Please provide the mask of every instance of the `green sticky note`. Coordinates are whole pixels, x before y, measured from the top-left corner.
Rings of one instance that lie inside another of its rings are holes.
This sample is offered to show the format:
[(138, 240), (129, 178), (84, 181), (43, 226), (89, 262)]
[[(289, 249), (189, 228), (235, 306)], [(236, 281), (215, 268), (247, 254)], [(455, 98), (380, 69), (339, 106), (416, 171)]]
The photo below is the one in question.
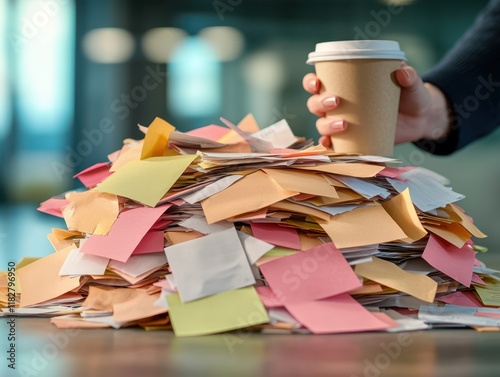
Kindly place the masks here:
[(483, 281), (487, 284), (485, 285), (473, 285), (480, 299), (484, 305), (489, 306), (500, 306), (500, 282), (494, 279), (483, 277)]
[(276, 256), (287, 256), (295, 254), (300, 251), (283, 247), (277, 246), (275, 247), (265, 254), (265, 256), (273, 257)]
[(254, 287), (252, 286), (235, 290), (227, 291), (197, 300), (186, 303), (182, 303), (177, 293), (171, 294), (167, 296), (170, 319), (176, 336), (195, 336), (218, 333), (256, 325), (269, 322), (269, 317)]
[(97, 191), (109, 193), (125, 197), (144, 204), (154, 207), (175, 183), (197, 156), (195, 155), (181, 155), (177, 156), (153, 157), (144, 160), (132, 161), (122, 167), (96, 187)]

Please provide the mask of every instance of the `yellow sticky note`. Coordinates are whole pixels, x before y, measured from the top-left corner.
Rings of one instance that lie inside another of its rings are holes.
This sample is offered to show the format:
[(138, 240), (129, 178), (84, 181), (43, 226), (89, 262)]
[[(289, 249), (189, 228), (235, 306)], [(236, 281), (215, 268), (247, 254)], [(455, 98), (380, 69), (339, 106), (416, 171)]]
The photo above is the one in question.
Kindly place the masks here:
[(289, 191), (285, 190), (266, 174), (261, 171), (257, 171), (248, 175), (239, 180), (229, 187), (222, 191), (206, 199), (201, 202), (204, 213), (209, 224), (245, 213), (254, 211), (263, 208), (292, 196), (297, 195), (297, 192)]
[(156, 157), (163, 156), (168, 144), (169, 137), (171, 132), (176, 128), (166, 121), (158, 117), (156, 117), (153, 121), (148, 128), (144, 141), (143, 147), (141, 153), (141, 159), (146, 159), (152, 157)]
[(484, 277), (483, 280), (487, 285), (473, 285), (482, 303), (487, 306), (500, 306), (500, 284), (497, 280), (486, 277)]
[(420, 221), (411, 199), (409, 190), (407, 187), (403, 192), (387, 201), (382, 203), (383, 207), (402, 229), (408, 237), (406, 239), (402, 239), (403, 242), (414, 242), (424, 237), (427, 233)]
[(393, 241), (405, 238), (406, 234), (385, 210), (382, 206), (377, 205), (358, 208), (332, 217), (329, 221), (325, 221), (318, 218), (315, 219), (332, 240), (337, 248), (343, 248), (361, 246)]
[(19, 269), (32, 263), (40, 259), (39, 257), (24, 257), (17, 263), (16, 268)]
[(194, 160), (198, 156), (194, 155), (179, 155), (181, 156), (153, 157), (148, 159), (130, 162), (105, 180), (94, 189), (98, 191), (110, 193), (128, 198), (150, 206), (155, 206)]
[(265, 323), (269, 322), (269, 318), (265, 309), (254, 287), (243, 288), (224, 292), (187, 303), (182, 303), (178, 294), (174, 293), (167, 296), (170, 317), (174, 331), (177, 336), (196, 336), (223, 332)]
[(275, 256), (282, 257), (296, 254), (299, 251), (292, 249), (287, 248), (279, 246), (276, 246), (265, 254), (265, 256)]
[(415, 297), (426, 302), (433, 302), (437, 291), (437, 283), (429, 277), (425, 275), (405, 271), (393, 263), (388, 261), (373, 257), (372, 262), (359, 264), (355, 268), (356, 274), (380, 284)]

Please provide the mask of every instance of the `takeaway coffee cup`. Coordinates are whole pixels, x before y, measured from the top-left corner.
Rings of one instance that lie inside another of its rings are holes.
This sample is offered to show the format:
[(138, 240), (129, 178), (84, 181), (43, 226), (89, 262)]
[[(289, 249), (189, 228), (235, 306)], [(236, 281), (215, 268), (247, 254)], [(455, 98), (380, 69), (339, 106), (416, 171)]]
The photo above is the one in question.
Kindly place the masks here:
[(351, 41), (338, 41), (318, 43), (314, 52), (309, 53), (307, 63), (315, 66), (316, 73), (322, 84), (320, 92), (328, 92), (340, 96), (340, 105), (335, 109), (325, 114), (332, 119), (345, 119), (348, 123), (348, 129), (332, 137), (332, 144), (335, 151), (342, 153), (356, 153), (370, 155), (391, 156), (393, 153), (400, 93), (400, 88), (395, 81), (393, 72), (401, 67), (401, 61), (406, 60), (405, 54), (401, 50), (398, 42), (385, 40), (355, 40)]

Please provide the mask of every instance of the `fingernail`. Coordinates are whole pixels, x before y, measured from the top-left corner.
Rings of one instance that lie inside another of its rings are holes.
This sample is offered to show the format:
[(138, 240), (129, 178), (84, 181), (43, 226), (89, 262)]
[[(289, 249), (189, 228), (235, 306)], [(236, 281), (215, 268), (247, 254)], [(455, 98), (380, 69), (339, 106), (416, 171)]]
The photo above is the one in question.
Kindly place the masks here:
[(334, 108), (338, 106), (339, 105), (339, 101), (338, 97), (334, 96), (332, 97), (327, 97), (322, 100), (322, 103), (325, 107), (330, 108)]
[(316, 79), (311, 79), (309, 83), (309, 85), (310, 87), (315, 89), (316, 91), (318, 88), (318, 80)]
[(399, 69), (397, 72), (397, 74), (401, 77), (399, 78), (403, 78), (401, 76), (402, 74), (404, 78), (409, 79), (410, 77), (409, 73), (405, 70), (403, 69)]
[(347, 122), (344, 120), (335, 120), (330, 123), (329, 126), (331, 132), (335, 132), (344, 131), (347, 127)]

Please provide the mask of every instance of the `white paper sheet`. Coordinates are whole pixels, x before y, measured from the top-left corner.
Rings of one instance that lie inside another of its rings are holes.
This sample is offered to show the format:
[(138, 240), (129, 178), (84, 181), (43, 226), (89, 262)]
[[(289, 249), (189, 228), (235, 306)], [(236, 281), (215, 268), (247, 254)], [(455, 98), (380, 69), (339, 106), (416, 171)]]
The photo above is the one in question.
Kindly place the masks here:
[(133, 277), (137, 277), (168, 262), (164, 253), (149, 253), (151, 254), (135, 255), (131, 256), (126, 262), (122, 262), (114, 260), (110, 260), (109, 266), (124, 273)]
[(251, 285), (255, 282), (247, 257), (235, 229), (231, 228), (226, 230), (171, 246), (165, 247), (165, 253), (173, 273), (179, 294), (182, 302), (187, 302), (218, 293)]
[(242, 232), (238, 231), (238, 236), (250, 263), (253, 264), (265, 254), (269, 251), (275, 247), (275, 246), (266, 242), (261, 240)]
[(61, 276), (72, 276), (95, 275), (103, 275), (110, 260), (108, 258), (87, 254), (80, 253), (79, 249), (73, 249), (68, 255), (58, 274)]

